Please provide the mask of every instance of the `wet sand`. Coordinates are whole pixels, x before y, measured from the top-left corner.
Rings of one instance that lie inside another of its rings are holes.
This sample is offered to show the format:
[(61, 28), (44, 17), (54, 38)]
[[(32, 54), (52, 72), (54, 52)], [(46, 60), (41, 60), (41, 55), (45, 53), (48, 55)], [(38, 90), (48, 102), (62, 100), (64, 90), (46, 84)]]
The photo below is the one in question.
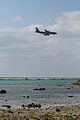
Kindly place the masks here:
[(53, 106), (46, 108), (27, 108), (11, 109), (6, 108), (8, 109), (0, 109), (0, 120), (80, 120), (80, 106), (60, 106), (52, 107)]

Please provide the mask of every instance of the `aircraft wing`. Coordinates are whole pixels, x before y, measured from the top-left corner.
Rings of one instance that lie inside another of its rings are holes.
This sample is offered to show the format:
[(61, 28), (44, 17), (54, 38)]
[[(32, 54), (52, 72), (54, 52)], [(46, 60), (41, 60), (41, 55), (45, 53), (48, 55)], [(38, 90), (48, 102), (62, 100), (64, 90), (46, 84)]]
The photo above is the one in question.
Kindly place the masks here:
[(49, 31), (45, 29), (44, 28), (45, 32), (49, 33), (51, 31)]
[(45, 29), (46, 34), (53, 34), (54, 35), (58, 33), (54, 32), (51, 32)]

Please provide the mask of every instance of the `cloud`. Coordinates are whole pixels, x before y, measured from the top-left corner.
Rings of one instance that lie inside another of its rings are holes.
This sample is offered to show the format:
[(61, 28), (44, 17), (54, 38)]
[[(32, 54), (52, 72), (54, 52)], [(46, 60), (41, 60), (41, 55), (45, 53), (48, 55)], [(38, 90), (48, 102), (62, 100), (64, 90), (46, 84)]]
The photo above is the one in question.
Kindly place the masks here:
[[(20, 74), (22, 72), (23, 75), (27, 73), (25, 71), (29, 72), (28, 73), (28, 74), (32, 73), (32, 75), (41, 75), (43, 76), (47, 74), (48, 75), (53, 75), (53, 71), (54, 71), (54, 75), (57, 75), (58, 73), (61, 75), (70, 75), (70, 72), (72, 76), (73, 74), (77, 75), (78, 74), (76, 65), (77, 66), (78, 66), (80, 58), (80, 26), (80, 11), (74, 11), (70, 12), (64, 12), (62, 16), (58, 17), (55, 24), (46, 26), (38, 24), (34, 24), (27, 26), (22, 27), (24, 28), (17, 28), (13, 27), (7, 28), (0, 28), (0, 57), (1, 61), (4, 57), (4, 63), (6, 64), (7, 62), (7, 66), (5, 65), (4, 68), (7, 67), (7, 68), (7, 70), (9, 65), (13, 67), (15, 71), (15, 74), (17, 74), (16, 71), (16, 65), (20, 70), (24, 65), (24, 70), (22, 71), (19, 70)], [(35, 29), (36, 25), (41, 30), (47, 29), (51, 31), (56, 31), (58, 34), (54, 36), (55, 35), (46, 36), (40, 35), (42, 34), (35, 33)], [(17, 16), (15, 20), (20, 20), (21, 18), (22, 17)], [(10, 71), (9, 71), (10, 73), (12, 72)], [(79, 71), (79, 66), (78, 69)], [(34, 70), (35, 67), (35, 72)], [(76, 70), (75, 68), (76, 66)], [(72, 69), (72, 73), (71, 71)]]
[[(62, 16), (57, 19), (57, 23), (52, 27), (60, 32), (63, 32), (63, 34), (68, 35), (70, 37), (71, 34), (71, 37), (74, 36), (76, 37), (77, 34), (80, 38), (79, 31), (80, 33), (80, 26), (79, 28), (80, 24), (80, 11), (74, 11), (70, 12), (65, 12)], [(74, 35), (73, 36), (73, 34), (74, 34)], [(65, 37), (66, 37), (66, 36), (65, 35)]]
[(13, 19), (13, 21), (20, 21), (21, 20), (21, 16), (15, 16)]
[[(0, 36), (1, 40), (0, 40), (2, 45), (0, 46), (4, 46), (4, 45), (6, 46), (4, 47), (8, 49), (10, 46), (10, 50), (12, 45), (12, 50), (13, 48), (15, 49), (16, 47), (16, 51), (21, 48), (22, 52), (24, 51), (28, 51), (28, 55), (34, 54), (33, 53), (33, 52), (36, 53), (36, 56), (45, 55), (50, 54), (54, 56), (55, 55), (62, 54), (62, 52), (66, 52), (66, 54), (72, 54), (72, 52), (70, 48), (70, 46), (73, 50), (75, 45), (76, 46), (77, 46), (80, 36), (80, 18), (80, 11), (75, 11), (71, 12), (67, 12), (62, 15), (62, 16), (57, 19), (56, 24), (47, 26), (42, 25), (34, 24), (27, 26), (26, 26), (22, 28), (0, 28)], [(44, 30), (45, 28), (52, 31), (56, 31), (58, 34), (55, 36), (48, 36), (46, 37), (42, 35), (35, 33), (35, 28), (36, 26), (39, 27), (40, 30)], [(20, 20), (21, 18), (21, 16), (17, 16), (16, 15), (15, 20)], [(5, 45), (5, 42), (7, 44)], [(2, 41), (3, 38), (3, 43)], [(7, 41), (6, 39), (7, 37)], [(71, 46), (72, 44), (72, 48)], [(5, 47), (7, 46), (9, 47)], [(30, 50), (30, 54), (29, 53)], [(25, 50), (22, 50), (23, 49)]]

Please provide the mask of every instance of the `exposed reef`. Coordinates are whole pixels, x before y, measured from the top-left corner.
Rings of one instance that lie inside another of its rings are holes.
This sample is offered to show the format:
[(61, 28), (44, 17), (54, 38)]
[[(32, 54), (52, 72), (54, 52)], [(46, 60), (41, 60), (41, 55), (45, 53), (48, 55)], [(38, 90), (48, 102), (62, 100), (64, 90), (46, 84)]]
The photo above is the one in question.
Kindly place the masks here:
[(0, 94), (4, 94), (8, 92), (6, 90), (2, 90), (1, 89)]
[(32, 90), (46, 90), (46, 88), (35, 88)]
[(73, 85), (76, 85), (80, 86), (80, 80), (78, 80), (78, 81), (73, 83)]

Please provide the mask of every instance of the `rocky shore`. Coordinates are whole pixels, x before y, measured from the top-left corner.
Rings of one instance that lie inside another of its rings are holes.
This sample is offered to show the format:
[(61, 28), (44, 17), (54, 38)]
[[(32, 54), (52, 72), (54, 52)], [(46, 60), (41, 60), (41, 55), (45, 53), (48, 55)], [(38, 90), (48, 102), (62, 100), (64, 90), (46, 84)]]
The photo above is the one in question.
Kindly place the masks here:
[(73, 85), (76, 85), (80, 86), (80, 80), (78, 80), (78, 81), (73, 83)]
[(9, 108), (5, 109), (0, 109), (0, 120), (80, 120), (80, 106), (56, 106), (56, 107), (40, 108), (25, 108), (13, 109)]

